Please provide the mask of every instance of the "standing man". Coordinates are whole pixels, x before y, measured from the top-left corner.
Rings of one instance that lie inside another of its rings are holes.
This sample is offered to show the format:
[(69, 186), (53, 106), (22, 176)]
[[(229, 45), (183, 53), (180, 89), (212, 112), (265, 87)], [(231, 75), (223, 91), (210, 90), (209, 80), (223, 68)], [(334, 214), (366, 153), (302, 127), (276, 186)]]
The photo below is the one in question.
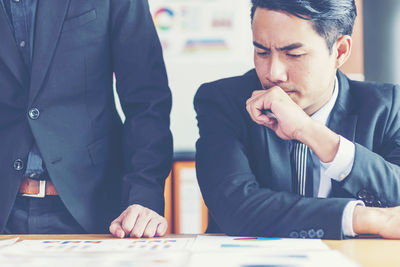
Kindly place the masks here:
[[(65, 233), (104, 233), (109, 231), (115, 236), (149, 237), (163, 235), (167, 227), (166, 220), (162, 217), (164, 208), (164, 181), (169, 172), (172, 156), (172, 139), (169, 127), (171, 100), (160, 44), (152, 21), (147, 0), (0, 0), (0, 86), (1, 90), (0, 105), (0, 232), (22, 234), (29, 233), (42, 234)], [(113, 72), (117, 82), (117, 90), (126, 119), (124, 125), (116, 111), (113, 93)]]
[(400, 207), (400, 202), (400, 88), (393, 85), (352, 81), (338, 70), (348, 59), (352, 45), (351, 37), (356, 11), (354, 0), (252, 0), (252, 23), (255, 69), (242, 76), (230, 78), (203, 85), (194, 98), (200, 132), (196, 158), (198, 179), (205, 201), (216, 224), (223, 232), (234, 235), (267, 236), (338, 239), (359, 234), (377, 234), (389, 238), (400, 238)]

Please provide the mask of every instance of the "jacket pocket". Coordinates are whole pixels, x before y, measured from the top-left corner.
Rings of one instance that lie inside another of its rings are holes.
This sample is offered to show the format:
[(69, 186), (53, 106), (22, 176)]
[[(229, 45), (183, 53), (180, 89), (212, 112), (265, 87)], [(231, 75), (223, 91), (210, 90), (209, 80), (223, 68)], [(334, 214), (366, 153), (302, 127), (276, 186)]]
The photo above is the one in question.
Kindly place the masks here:
[(63, 29), (62, 30), (63, 32), (71, 30), (77, 28), (86, 24), (96, 19), (97, 18), (96, 11), (97, 10), (93, 9), (89, 11), (76, 17), (71, 18), (64, 21)]

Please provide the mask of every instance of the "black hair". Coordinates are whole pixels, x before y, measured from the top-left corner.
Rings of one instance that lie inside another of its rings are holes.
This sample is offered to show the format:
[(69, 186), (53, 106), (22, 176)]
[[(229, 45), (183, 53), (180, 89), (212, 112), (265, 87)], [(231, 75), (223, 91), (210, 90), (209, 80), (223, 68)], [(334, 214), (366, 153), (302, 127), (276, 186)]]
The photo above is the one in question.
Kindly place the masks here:
[(342, 35), (351, 35), (353, 31), (354, 22), (357, 15), (355, 0), (252, 0), (251, 17), (252, 22), (257, 8), (265, 8), (271, 10), (285, 12), (298, 17), (302, 19), (311, 21), (314, 29), (325, 40), (330, 51), (331, 50), (336, 40)]

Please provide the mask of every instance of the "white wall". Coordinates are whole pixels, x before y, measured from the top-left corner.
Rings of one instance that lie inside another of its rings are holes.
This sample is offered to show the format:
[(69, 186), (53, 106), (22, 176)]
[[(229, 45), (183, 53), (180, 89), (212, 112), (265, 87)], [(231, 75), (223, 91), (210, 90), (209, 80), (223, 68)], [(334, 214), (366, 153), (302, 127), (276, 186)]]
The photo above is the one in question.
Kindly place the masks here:
[(174, 151), (194, 151), (198, 134), (197, 123), (193, 106), (193, 98), (199, 86), (203, 83), (226, 77), (242, 74), (253, 67), (253, 53), (250, 20), (250, 1), (246, 0), (149, 0), (150, 7), (163, 48), (169, 82), (173, 96), (173, 106), (171, 116), (171, 127), (174, 137)]

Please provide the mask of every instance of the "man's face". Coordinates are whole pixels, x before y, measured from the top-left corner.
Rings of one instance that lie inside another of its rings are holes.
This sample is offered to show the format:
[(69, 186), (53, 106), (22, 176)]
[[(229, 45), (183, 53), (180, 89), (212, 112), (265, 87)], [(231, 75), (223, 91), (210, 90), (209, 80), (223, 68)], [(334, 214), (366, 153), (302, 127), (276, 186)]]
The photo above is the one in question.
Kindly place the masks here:
[(279, 86), (290, 96), (292, 100), (302, 108), (307, 114), (311, 115), (323, 106), (330, 98), (333, 92), (336, 69), (336, 61), (335, 44), (331, 54), (325, 40), (313, 28), (311, 22), (286, 13), (260, 8), (257, 9), (254, 15), (252, 28), (254, 45), (255, 50), (254, 55), (254, 61), (257, 74), (264, 88), (267, 89), (274, 86)]

